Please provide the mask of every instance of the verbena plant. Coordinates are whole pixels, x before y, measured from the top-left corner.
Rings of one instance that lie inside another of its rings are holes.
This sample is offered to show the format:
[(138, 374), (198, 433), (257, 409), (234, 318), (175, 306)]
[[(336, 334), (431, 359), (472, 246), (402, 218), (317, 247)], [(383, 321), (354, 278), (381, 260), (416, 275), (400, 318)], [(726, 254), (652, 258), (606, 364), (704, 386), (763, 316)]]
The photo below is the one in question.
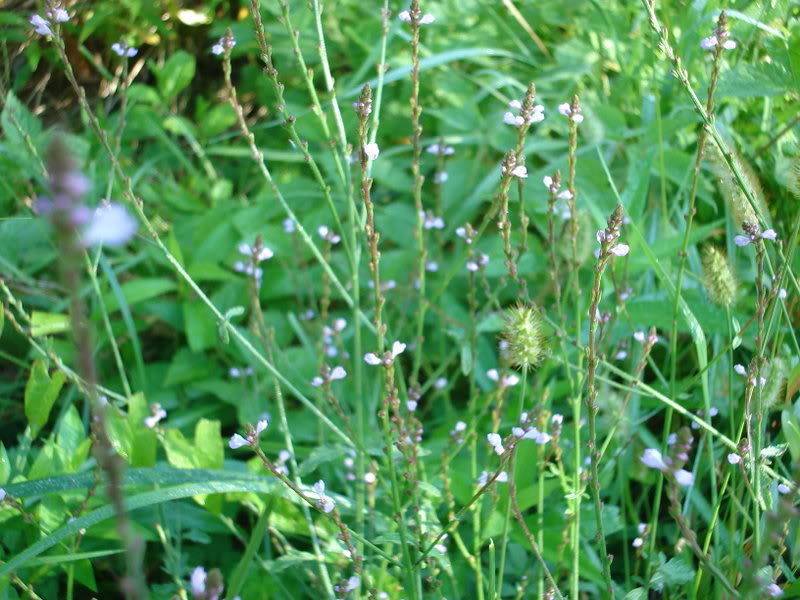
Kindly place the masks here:
[(0, 435), (0, 598), (352, 598), (420, 600), (424, 598), (753, 598), (800, 595), (797, 502), (800, 420), (795, 253), (800, 221), (796, 139), (800, 38), (790, 3), (524, 2), (337, 3), (209, 2), (194, 7), (134, 1), (40, 6), (38, 13), (4, 12), (0, 244), (3, 419)]

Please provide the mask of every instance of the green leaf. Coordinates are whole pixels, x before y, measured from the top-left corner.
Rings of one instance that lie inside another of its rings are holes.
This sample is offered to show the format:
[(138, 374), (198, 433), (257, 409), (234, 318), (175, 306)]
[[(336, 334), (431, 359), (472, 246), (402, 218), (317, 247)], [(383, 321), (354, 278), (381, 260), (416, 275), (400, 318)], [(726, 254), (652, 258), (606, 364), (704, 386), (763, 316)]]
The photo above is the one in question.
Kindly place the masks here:
[(217, 420), (210, 420), (202, 418), (198, 422), (195, 428), (194, 444), (195, 446), (195, 458), (196, 466), (201, 468), (218, 469), (222, 469), (224, 462), (224, 444), (222, 439), (220, 422)]
[[(125, 283), (120, 286), (123, 295), (129, 306), (148, 299), (163, 295), (176, 290), (177, 286), (174, 280), (165, 278), (140, 278)], [(106, 308), (109, 313), (116, 311), (120, 309), (120, 305), (118, 300), (112, 293), (105, 297)]]
[(682, 558), (676, 557), (671, 559), (659, 567), (657, 571), (653, 576), (651, 580), (651, 585), (657, 585), (661, 584), (668, 585), (678, 585), (685, 584), (693, 579), (695, 572)]
[(800, 461), (800, 421), (788, 410), (783, 410), (781, 414), (782, 426), (782, 430), (790, 451), (793, 463)]
[(91, 562), (87, 559), (83, 559), (76, 562), (75, 561), (74, 570), (75, 579), (83, 585), (95, 592), (97, 592), (97, 586)]
[(69, 331), (71, 326), (69, 316), (60, 314), (49, 313), (37, 311), (33, 311), (31, 317), (31, 336), (37, 337)]
[(60, 371), (56, 371), (51, 378), (43, 361), (37, 360), (33, 364), (25, 390), (25, 397), (24, 401), (25, 413), (31, 427), (32, 437), (35, 437), (47, 421), (51, 410), (65, 381), (65, 375)]
[(6, 450), (2, 442), (0, 442), (0, 485), (5, 484), (9, 479), (11, 470), (9, 458)]
[(800, 91), (800, 26), (796, 25), (792, 28), (788, 43), (788, 53), (790, 66), (794, 81), (795, 91)]
[(721, 98), (728, 97), (765, 97), (781, 95), (786, 93), (788, 76), (784, 68), (774, 63), (760, 62), (756, 64), (740, 64), (737, 68), (723, 72), (719, 79), (717, 96)]
[(184, 302), (182, 305), (187, 338), (190, 349), (196, 353), (216, 345), (218, 332), (214, 317), (205, 304), (198, 300)]
[(194, 446), (190, 443), (180, 431), (175, 429), (168, 429), (164, 438), (163, 444), (169, 463), (179, 468), (192, 468), (196, 466), (195, 450)]
[(143, 393), (138, 393), (128, 398), (128, 421), (133, 437), (133, 441), (130, 459), (130, 463), (134, 466), (143, 467), (149, 467), (155, 465), (156, 460), (157, 442), (156, 432), (144, 424), (144, 420), (150, 415), (149, 408)]
[(335, 460), (342, 456), (348, 449), (341, 446), (319, 446), (313, 449), (310, 454), (299, 467), (299, 475), (303, 476), (312, 472), (321, 464)]
[(184, 51), (178, 51), (169, 58), (161, 69), (153, 68), (154, 72), (158, 81), (158, 86), (162, 96), (166, 100), (171, 100), (187, 86), (191, 82), (194, 77), (196, 68), (196, 62), (194, 56)]
[(623, 600), (647, 600), (648, 596), (646, 588), (638, 587), (630, 591), (625, 595)]

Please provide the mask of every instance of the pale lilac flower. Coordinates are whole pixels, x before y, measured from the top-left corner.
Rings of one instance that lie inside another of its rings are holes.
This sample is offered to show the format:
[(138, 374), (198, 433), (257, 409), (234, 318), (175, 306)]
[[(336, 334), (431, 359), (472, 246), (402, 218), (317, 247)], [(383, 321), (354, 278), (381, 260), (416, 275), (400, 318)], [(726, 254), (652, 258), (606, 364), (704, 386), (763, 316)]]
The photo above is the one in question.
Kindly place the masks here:
[(121, 42), (114, 43), (111, 47), (112, 51), (116, 53), (118, 56), (123, 57), (132, 58), (138, 54), (138, 49), (134, 47), (131, 47), (124, 43), (125, 42), (119, 41)]
[(730, 453), (727, 455), (727, 459), (730, 464), (733, 465), (739, 464), (741, 461), (741, 457), (739, 454), (735, 453)]
[(428, 153), (438, 155), (450, 155), (454, 154), (455, 150), (452, 146), (449, 146), (441, 144), (433, 144), (428, 146), (426, 150)]
[(157, 403), (152, 405), (151, 410), (151, 416), (145, 418), (144, 421), (145, 426), (151, 429), (155, 428), (155, 427), (162, 419), (166, 418), (167, 412)]
[(502, 438), (496, 433), (487, 433), (487, 439), (488, 443), (492, 446), (496, 454), (501, 455), (504, 453), (504, 448), (502, 444)]
[(637, 537), (633, 540), (632, 545), (635, 548), (641, 548), (644, 542), (643, 538), (639, 537)]
[(366, 472), (364, 476), (364, 481), (369, 485), (370, 485), (374, 484), (377, 480), (377, 476), (372, 472)]
[(235, 367), (231, 367), (229, 370), (229, 376), (233, 378), (239, 378), (252, 375), (254, 372), (252, 367), (247, 367), (242, 369)]
[(770, 597), (778, 597), (783, 596), (784, 592), (776, 583), (772, 583), (767, 586), (766, 591)]
[(638, 342), (643, 343), (644, 343), (646, 338), (646, 334), (642, 331), (638, 331), (633, 334), (634, 339)]
[(458, 421), (455, 425), (454, 427), (454, 431), (459, 432), (463, 432), (467, 427), (466, 423), (462, 421)]
[(426, 264), (426, 270), (430, 272), (436, 272), (439, 270), (439, 266), (437, 262), (433, 261), (428, 261)]
[(573, 115), (572, 109), (570, 103), (563, 103), (558, 106), (558, 112), (564, 116), (571, 118), (572, 121), (576, 123), (581, 123), (584, 119), (584, 118), (579, 107)]
[(345, 370), (342, 366), (335, 366), (330, 373), (330, 378), (332, 381), (339, 380), (345, 378), (347, 374)]
[(361, 580), (359, 576), (353, 576), (348, 579), (348, 581), (344, 591), (349, 592), (355, 591), (360, 586)]
[(623, 350), (621, 350), (617, 352), (615, 356), (615, 360), (623, 360), (628, 356), (627, 351)]
[(435, 184), (441, 184), (447, 181), (449, 177), (447, 172), (445, 171), (440, 171), (435, 173), (433, 180)]
[(383, 361), (374, 353), (365, 353), (364, 358), (365, 362), (370, 365), (375, 366), (382, 364)]
[(434, 384), (434, 388), (438, 390), (440, 390), (447, 386), (448, 381), (446, 377), (440, 377), (435, 380)]
[(559, 425), (563, 423), (563, 415), (558, 413), (552, 415), (551, 420), (552, 423), (557, 424)]
[(618, 257), (622, 257), (628, 254), (629, 250), (629, 246), (625, 244), (617, 244), (608, 251)]
[[(708, 50), (712, 50), (716, 47), (719, 42), (717, 35), (712, 35), (701, 40), (700, 45), (701, 49)], [(735, 49), (737, 45), (736, 41), (729, 39), (725, 39), (722, 43), (722, 47), (727, 50)]]
[[(791, 492), (791, 488), (787, 485), (783, 483), (780, 483), (777, 487), (778, 492), (782, 494), (787, 494)], [(1, 502), (2, 498), (0, 498)]]
[(322, 225), (323, 226), (318, 227), (317, 231), (320, 237), (334, 245), (337, 244), (341, 241), (341, 237), (326, 226)]
[(197, 566), (192, 572), (190, 579), (190, 585), (192, 594), (195, 598), (204, 595), (206, 590), (206, 584), (207, 574), (205, 570), (202, 566)]
[(654, 468), (662, 471), (666, 471), (668, 467), (662, 456), (660, 451), (654, 448), (647, 448), (644, 452), (640, 459), (642, 463), (651, 468)]
[(369, 143), (364, 146), (364, 152), (368, 159), (372, 161), (376, 160), (379, 156), (380, 152), (379, 146), (375, 143)]
[(745, 367), (741, 364), (737, 364), (735, 365), (734, 366), (734, 371), (738, 374), (742, 376), (746, 376), (747, 372)]
[(408, 400), (406, 404), (407, 410), (410, 412), (414, 412), (418, 406), (418, 402), (415, 400)]
[(315, 376), (311, 381), (311, 385), (315, 387), (318, 387), (323, 385), (324, 381), (322, 377), (320, 376)]
[(0, 503), (2, 503), (6, 497), (7, 493), (6, 492), (3, 488), (0, 488)]
[(521, 178), (527, 178), (528, 176), (527, 168), (523, 165), (517, 165), (511, 172), (512, 175)]
[(288, 461), (291, 457), (291, 453), (288, 450), (284, 449), (279, 452), (278, 457), (279, 462), (284, 463)]
[(512, 112), (508, 111), (503, 114), (503, 123), (517, 127), (521, 126), (524, 122), (524, 119), (520, 116), (515, 116)]
[(778, 292), (778, 298), (783, 300), (787, 298), (787, 292), (784, 288), (780, 288)]
[(419, 23), (422, 25), (432, 24), (435, 20), (434, 16), (430, 14), (426, 14), (421, 17)]
[(445, 228), (445, 223), (442, 217), (433, 215), (429, 213), (427, 214), (421, 211), (421, 217), (423, 217), (423, 225), (424, 229), (428, 230), (433, 229), (438, 229), (440, 230)]
[(751, 243), (755, 243), (757, 240), (762, 239), (774, 241), (777, 237), (777, 232), (773, 229), (768, 229), (760, 233), (752, 233), (748, 235), (738, 235), (734, 237), (734, 242), (737, 246), (742, 247), (746, 246)]
[(678, 484), (684, 487), (690, 487), (694, 482), (694, 475), (690, 472), (684, 469), (680, 469), (675, 472), (675, 478)]
[[(270, 259), (274, 256), (274, 252), (269, 248), (267, 247), (263, 247), (259, 249), (255, 259), (259, 262)], [(241, 242), (238, 247), (238, 251), (242, 254), (248, 256), (253, 257), (254, 252), (254, 248), (245, 242)]]
[(138, 227), (138, 223), (128, 212), (124, 206), (114, 203), (106, 203), (97, 208), (83, 232), (82, 239), (85, 246), (90, 246), (100, 244), (113, 247), (124, 246), (134, 235)]
[(293, 233), (295, 230), (295, 224), (292, 218), (286, 217), (282, 222), (283, 231), (286, 233)]
[(501, 471), (497, 477), (495, 481), (498, 482), (504, 483), (508, 482), (509, 478), (508, 473), (505, 471)]
[(479, 266), (476, 262), (472, 261), (470, 261), (466, 263), (466, 269), (471, 272), (476, 272), (479, 270)]
[(216, 55), (224, 54), (226, 50), (232, 49), (236, 44), (235, 38), (224, 36), (219, 39), (219, 42), (212, 47), (212, 53)]
[(34, 26), (36, 33), (43, 36), (48, 35), (53, 35), (52, 29), (50, 27), (50, 23), (45, 19), (37, 14), (35, 14), (30, 17), (29, 23)]
[(333, 511), (335, 507), (335, 503), (333, 499), (325, 495), (325, 485), (324, 481), (320, 480), (313, 485), (314, 490), (318, 496), (318, 505), (321, 510), (326, 513), (329, 513)]

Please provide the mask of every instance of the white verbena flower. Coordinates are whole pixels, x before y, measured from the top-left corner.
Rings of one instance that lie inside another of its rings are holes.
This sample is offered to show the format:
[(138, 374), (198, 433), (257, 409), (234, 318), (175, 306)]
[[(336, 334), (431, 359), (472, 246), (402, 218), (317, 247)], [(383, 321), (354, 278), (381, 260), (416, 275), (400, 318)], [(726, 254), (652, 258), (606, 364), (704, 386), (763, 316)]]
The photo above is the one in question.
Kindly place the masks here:
[(219, 39), (218, 43), (212, 46), (212, 54), (219, 55), (224, 54), (226, 50), (232, 49), (236, 45), (236, 41), (233, 37), (224, 36)]
[(0, 488), (0, 503), (2, 503), (6, 497), (7, 493), (6, 492), (3, 488)]
[(675, 478), (678, 484), (684, 487), (690, 487), (694, 482), (694, 475), (690, 472), (684, 469), (680, 469), (675, 472)]
[[(777, 487), (778, 492), (782, 494), (787, 494), (791, 492), (791, 488), (787, 485), (783, 483), (780, 483)], [(1, 502), (2, 498), (0, 498)]]
[(138, 53), (138, 49), (134, 47), (131, 47), (121, 41), (116, 43), (112, 44), (111, 48), (118, 56), (130, 58), (136, 56)]
[(326, 513), (329, 513), (333, 511), (335, 507), (335, 501), (331, 498), (325, 495), (325, 484), (323, 480), (319, 480), (312, 486), (318, 497), (318, 507)]
[(737, 246), (742, 247), (746, 246), (751, 243), (755, 243), (757, 240), (761, 239), (773, 241), (777, 238), (777, 232), (773, 229), (768, 229), (760, 233), (752, 233), (748, 235), (738, 235), (734, 237), (734, 242)]
[(662, 456), (660, 451), (654, 448), (647, 448), (640, 458), (640, 461), (648, 467), (657, 469), (662, 471), (666, 471), (668, 467)]
[(445, 171), (440, 171), (435, 173), (433, 180), (435, 184), (441, 184), (447, 181), (449, 177), (447, 172)]
[(511, 172), (512, 175), (521, 178), (527, 178), (528, 174), (526, 166), (522, 165), (517, 165)]
[(207, 574), (205, 570), (202, 566), (197, 566), (192, 572), (190, 578), (190, 585), (192, 594), (195, 598), (205, 594)]
[(455, 150), (452, 146), (449, 146), (442, 144), (435, 143), (427, 147), (426, 151), (431, 154), (440, 155), (450, 155), (454, 154)]
[(502, 444), (502, 438), (496, 433), (488, 433), (487, 436), (487, 440), (489, 444), (493, 447), (496, 454), (501, 455), (504, 453), (504, 448)]
[(730, 453), (727, 455), (727, 459), (730, 464), (733, 465), (739, 464), (742, 460), (740, 455), (736, 453)]
[(364, 152), (368, 159), (372, 161), (376, 160), (380, 154), (380, 150), (378, 144), (374, 143), (369, 143), (364, 146)]
[(639, 537), (637, 537), (632, 541), (632, 546), (635, 548), (640, 548), (643, 544), (644, 543), (643, 538)]
[(573, 113), (570, 103), (563, 103), (558, 106), (558, 112), (564, 116), (568, 117), (577, 124), (581, 123), (584, 119), (580, 107)]
[[(708, 50), (712, 50), (719, 44), (719, 40), (717, 35), (712, 35), (701, 40), (700, 45), (701, 49)], [(733, 40), (729, 39), (725, 39), (722, 43), (722, 47), (727, 50), (731, 50), (736, 48), (737, 42)]]
[(138, 223), (128, 212), (124, 206), (114, 203), (106, 203), (97, 208), (83, 232), (82, 239), (85, 246), (91, 246), (99, 244), (112, 247), (124, 246), (134, 235), (138, 227)]
[(43, 36), (49, 35), (53, 35), (52, 29), (50, 27), (50, 23), (40, 15), (34, 14), (29, 18), (29, 23), (34, 26), (36, 33)]
[(145, 426), (152, 429), (163, 419), (167, 417), (167, 412), (158, 404), (154, 404), (152, 408), (152, 415), (144, 419)]

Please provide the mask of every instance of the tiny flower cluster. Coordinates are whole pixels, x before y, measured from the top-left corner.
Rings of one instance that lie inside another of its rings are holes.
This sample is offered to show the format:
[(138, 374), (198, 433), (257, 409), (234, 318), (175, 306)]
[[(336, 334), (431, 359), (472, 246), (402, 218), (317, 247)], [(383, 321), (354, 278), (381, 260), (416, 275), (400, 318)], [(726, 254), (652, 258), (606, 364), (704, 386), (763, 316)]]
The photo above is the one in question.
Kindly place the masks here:
[[(481, 475), (477, 479), (477, 485), (481, 487), (485, 486), (494, 473), (486, 471), (482, 471)], [(495, 482), (504, 483), (508, 482), (509, 477), (507, 471), (501, 471), (494, 480)]]
[(213, 46), (211, 51), (215, 55), (221, 55), (232, 49), (236, 44), (236, 40), (231, 36), (226, 35), (218, 39), (218, 43)]
[(494, 368), (487, 371), (486, 374), (488, 378), (499, 383), (501, 387), (511, 387), (517, 385), (520, 380), (519, 376), (513, 373), (500, 375), (499, 370)]
[(44, 18), (36, 13), (29, 18), (29, 23), (34, 26), (35, 31), (38, 35), (45, 36), (53, 36), (52, 26), (56, 23), (61, 23), (69, 21), (69, 14), (64, 8), (56, 8), (47, 11)]
[(326, 226), (324, 225), (318, 227), (317, 232), (319, 236), (332, 245), (338, 244), (341, 240), (340, 236)]
[(411, 23), (415, 20), (420, 25), (425, 25), (435, 23), (435, 16), (428, 14), (421, 14), (421, 10), (414, 13), (408, 10), (403, 10), (398, 15), (399, 19), (404, 22)]
[(240, 378), (253, 375), (254, 371), (252, 367), (248, 366), (249, 367), (238, 368), (240, 367), (230, 367), (228, 373), (231, 378)]
[(519, 128), (524, 125), (529, 125), (543, 121), (545, 117), (544, 112), (544, 108), (541, 104), (533, 106), (530, 111), (523, 110), (523, 104), (518, 100), (513, 100), (508, 104), (512, 109), (522, 111), (517, 115), (510, 111), (505, 112), (503, 116), (503, 123), (514, 126)]
[(576, 106), (574, 110), (570, 103), (563, 103), (558, 105), (558, 111), (560, 114), (569, 118), (576, 124), (582, 123), (584, 119), (580, 106)]
[(144, 421), (145, 426), (151, 429), (155, 428), (158, 423), (167, 416), (167, 412), (162, 407), (159, 403), (154, 403), (151, 407), (151, 416), (145, 418)]
[(423, 225), (424, 229), (428, 230), (433, 229), (437, 229), (441, 230), (445, 228), (445, 223), (442, 217), (433, 215), (430, 211), (426, 212), (420, 210), (420, 215), (423, 219)]
[(336, 318), (333, 322), (332, 327), (326, 325), (323, 328), (323, 349), (326, 355), (331, 358), (335, 357), (339, 354), (339, 350), (336, 344), (335, 339), (336, 335), (343, 331), (347, 325), (346, 319), (342, 318)]
[(471, 272), (476, 272), (480, 270), (488, 264), (490, 260), (488, 254), (481, 253), (478, 258), (478, 259), (474, 261), (470, 261), (466, 263), (466, 269)]
[(229, 442), (229, 447), (232, 449), (237, 449), (245, 446), (249, 446), (256, 443), (261, 432), (262, 432), (268, 427), (268, 420), (260, 420), (254, 429), (250, 426), (248, 426), (248, 433), (246, 438), (237, 433), (232, 436)]
[(403, 353), (406, 348), (406, 344), (398, 341), (395, 341), (392, 346), (391, 350), (384, 353), (383, 357), (379, 357), (376, 353), (366, 353), (364, 356), (364, 361), (368, 364), (373, 366), (382, 365), (387, 366), (393, 363), (396, 357), (402, 353)]
[(262, 245), (258, 240), (254, 246), (244, 243), (239, 244), (238, 249), (240, 254), (250, 257), (251, 260), (247, 262), (241, 261), (237, 261), (234, 265), (234, 269), (238, 272), (242, 272), (251, 277), (255, 280), (257, 287), (261, 287), (263, 276), (263, 269), (257, 266), (261, 262), (269, 259), (274, 256), (274, 252), (269, 248)]
[(112, 51), (121, 57), (131, 58), (136, 56), (138, 53), (138, 49), (134, 47), (131, 47), (122, 41), (115, 43), (111, 46)]
[(311, 380), (311, 385), (317, 387), (322, 386), (324, 383), (344, 379), (347, 374), (345, 369), (341, 366), (337, 366), (330, 370), (327, 365), (324, 365), (321, 376), (316, 376)]
[[(747, 370), (742, 364), (735, 364), (734, 367), (734, 371), (739, 375), (745, 377), (749, 374)], [(766, 377), (760, 376), (758, 381), (758, 385), (762, 387), (767, 383)], [(755, 375), (749, 379), (748, 383), (752, 386), (756, 387), (756, 380)]]
[(426, 151), (431, 154), (438, 155), (452, 155), (455, 153), (455, 149), (451, 146), (436, 143), (427, 147)]
[(746, 235), (738, 235), (734, 237), (734, 242), (737, 246), (742, 247), (746, 246), (759, 240), (767, 240), (774, 241), (777, 237), (777, 232), (773, 229), (768, 229), (760, 233), (758, 226), (749, 226), (748, 228), (746, 223), (744, 227)]
[(324, 493), (326, 488), (323, 480), (318, 480), (313, 486), (314, 492), (318, 495), (317, 505), (323, 512), (328, 513), (332, 512), (335, 507), (335, 501)]
[(471, 244), (474, 240), (475, 233), (470, 224), (466, 226), (458, 227), (455, 231), (456, 235), (464, 240), (467, 244)]

